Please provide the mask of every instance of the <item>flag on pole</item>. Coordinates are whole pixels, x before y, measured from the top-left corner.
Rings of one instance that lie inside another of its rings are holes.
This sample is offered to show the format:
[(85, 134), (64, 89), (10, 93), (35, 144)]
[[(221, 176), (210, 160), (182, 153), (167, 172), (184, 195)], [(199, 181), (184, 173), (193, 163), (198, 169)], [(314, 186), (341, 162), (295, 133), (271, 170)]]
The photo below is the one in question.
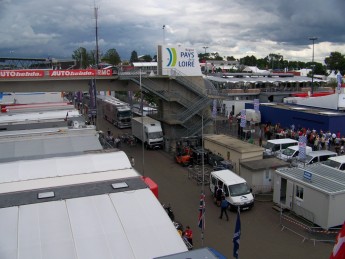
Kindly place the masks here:
[(199, 209), (198, 224), (198, 226), (201, 230), (203, 234), (205, 227), (205, 194), (202, 192), (200, 196)]
[(241, 110), (241, 116), (240, 127), (244, 128), (245, 126), (246, 128), (246, 112), (243, 108), (243, 110)]
[(337, 90), (340, 90), (342, 85), (342, 74), (341, 76), (340, 72), (338, 72), (337, 77)]
[(306, 149), (307, 137), (304, 135), (300, 136), (299, 137), (298, 145), (299, 147), (298, 159), (302, 161), (306, 159)]
[(345, 257), (345, 221), (344, 223), (341, 230), (337, 236), (336, 240), (336, 244), (335, 244), (332, 252), (330, 256), (330, 259), (344, 259)]
[(233, 238), (233, 245), (234, 243), (233, 250), (233, 254), (234, 258), (238, 259), (239, 249), (240, 242), (241, 230), (240, 213), (240, 209), (238, 206), (237, 217), (236, 222), (234, 235)]

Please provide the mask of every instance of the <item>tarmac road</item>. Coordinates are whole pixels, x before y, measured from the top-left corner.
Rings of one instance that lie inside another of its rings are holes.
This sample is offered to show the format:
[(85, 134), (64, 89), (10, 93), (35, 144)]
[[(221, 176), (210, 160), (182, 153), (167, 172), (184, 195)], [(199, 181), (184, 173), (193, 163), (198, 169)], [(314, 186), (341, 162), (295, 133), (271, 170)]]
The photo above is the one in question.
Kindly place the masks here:
[[(229, 212), (229, 221), (219, 219), (220, 209), (213, 202), (210, 191), (208, 186), (205, 186), (206, 202), (206, 226), (204, 236), (204, 240), (201, 239), (201, 232), (197, 225), (200, 194), (202, 186), (196, 184), (195, 180), (189, 180), (187, 176), (187, 169), (177, 164), (174, 160), (172, 155), (162, 150), (143, 150), (141, 145), (131, 147), (127, 145), (122, 145), (121, 149), (127, 153), (128, 157), (133, 156), (135, 160), (135, 164), (134, 168), (140, 173), (153, 179), (159, 185), (159, 199), (161, 203), (170, 203), (174, 212), (176, 220), (182, 223), (184, 227), (188, 224), (193, 231), (193, 241), (195, 249), (205, 246), (214, 248), (223, 254), (228, 258), (232, 258), (233, 245), (232, 240), (234, 232), (236, 217), (236, 212)], [(313, 242), (309, 241), (305, 241), (299, 236), (287, 230), (281, 231), (278, 212), (272, 209), (273, 203), (269, 201), (264, 202), (256, 201), (253, 210), (241, 212), (241, 234), (239, 254), (239, 258), (256, 258), (305, 259), (329, 258), (331, 252), (334, 244), (330, 243), (317, 242), (315, 246)], [(98, 118), (97, 128), (106, 132), (109, 127), (115, 136), (126, 132), (130, 132), (130, 129), (124, 129), (120, 130), (116, 128), (109, 123)], [(157, 237), (157, 245), (164, 245), (159, 243), (159, 237)]]

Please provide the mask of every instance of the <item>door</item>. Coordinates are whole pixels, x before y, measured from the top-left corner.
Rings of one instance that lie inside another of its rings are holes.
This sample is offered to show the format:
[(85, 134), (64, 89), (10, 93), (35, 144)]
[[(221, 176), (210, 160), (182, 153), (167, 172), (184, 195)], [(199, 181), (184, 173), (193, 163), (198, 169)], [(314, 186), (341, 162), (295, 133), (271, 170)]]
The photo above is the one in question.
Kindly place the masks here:
[(280, 200), (282, 207), (290, 209), (292, 208), (293, 190), (293, 183), (290, 181), (282, 177), (281, 179)]
[(265, 192), (267, 189), (268, 191), (268, 189), (271, 185), (271, 170), (267, 168), (266, 169), (263, 174), (263, 182)]

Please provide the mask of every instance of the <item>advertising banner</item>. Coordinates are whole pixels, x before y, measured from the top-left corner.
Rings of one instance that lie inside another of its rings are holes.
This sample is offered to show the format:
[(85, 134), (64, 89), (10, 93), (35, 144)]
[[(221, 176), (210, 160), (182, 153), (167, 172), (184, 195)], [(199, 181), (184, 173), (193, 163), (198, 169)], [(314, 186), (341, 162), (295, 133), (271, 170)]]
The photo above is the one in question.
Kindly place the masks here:
[(199, 61), (198, 54), (195, 48), (191, 48), (179, 46), (171, 46), (164, 45), (162, 48), (162, 75), (178, 75), (179, 72), (184, 76), (200, 76), (202, 75), (200, 66)]
[(50, 70), (49, 72), (49, 76), (52, 77), (85, 77), (104, 76), (112, 76), (112, 70), (110, 69), (97, 69), (99, 70), (93, 69), (79, 69), (77, 70)]
[(0, 78), (25, 78), (40, 77), (44, 77), (44, 70), (0, 70)]

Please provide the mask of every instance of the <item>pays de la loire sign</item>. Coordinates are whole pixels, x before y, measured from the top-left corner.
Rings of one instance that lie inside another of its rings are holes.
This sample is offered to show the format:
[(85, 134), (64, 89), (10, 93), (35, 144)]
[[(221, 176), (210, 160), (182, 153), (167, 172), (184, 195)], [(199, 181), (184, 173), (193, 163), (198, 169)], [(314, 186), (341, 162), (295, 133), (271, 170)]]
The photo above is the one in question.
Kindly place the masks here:
[(175, 70), (182, 73), (185, 76), (201, 76), (201, 70), (196, 49), (192, 48), (177, 46), (162, 46), (162, 67), (164, 75), (171, 75), (175, 73), (171, 72)]

